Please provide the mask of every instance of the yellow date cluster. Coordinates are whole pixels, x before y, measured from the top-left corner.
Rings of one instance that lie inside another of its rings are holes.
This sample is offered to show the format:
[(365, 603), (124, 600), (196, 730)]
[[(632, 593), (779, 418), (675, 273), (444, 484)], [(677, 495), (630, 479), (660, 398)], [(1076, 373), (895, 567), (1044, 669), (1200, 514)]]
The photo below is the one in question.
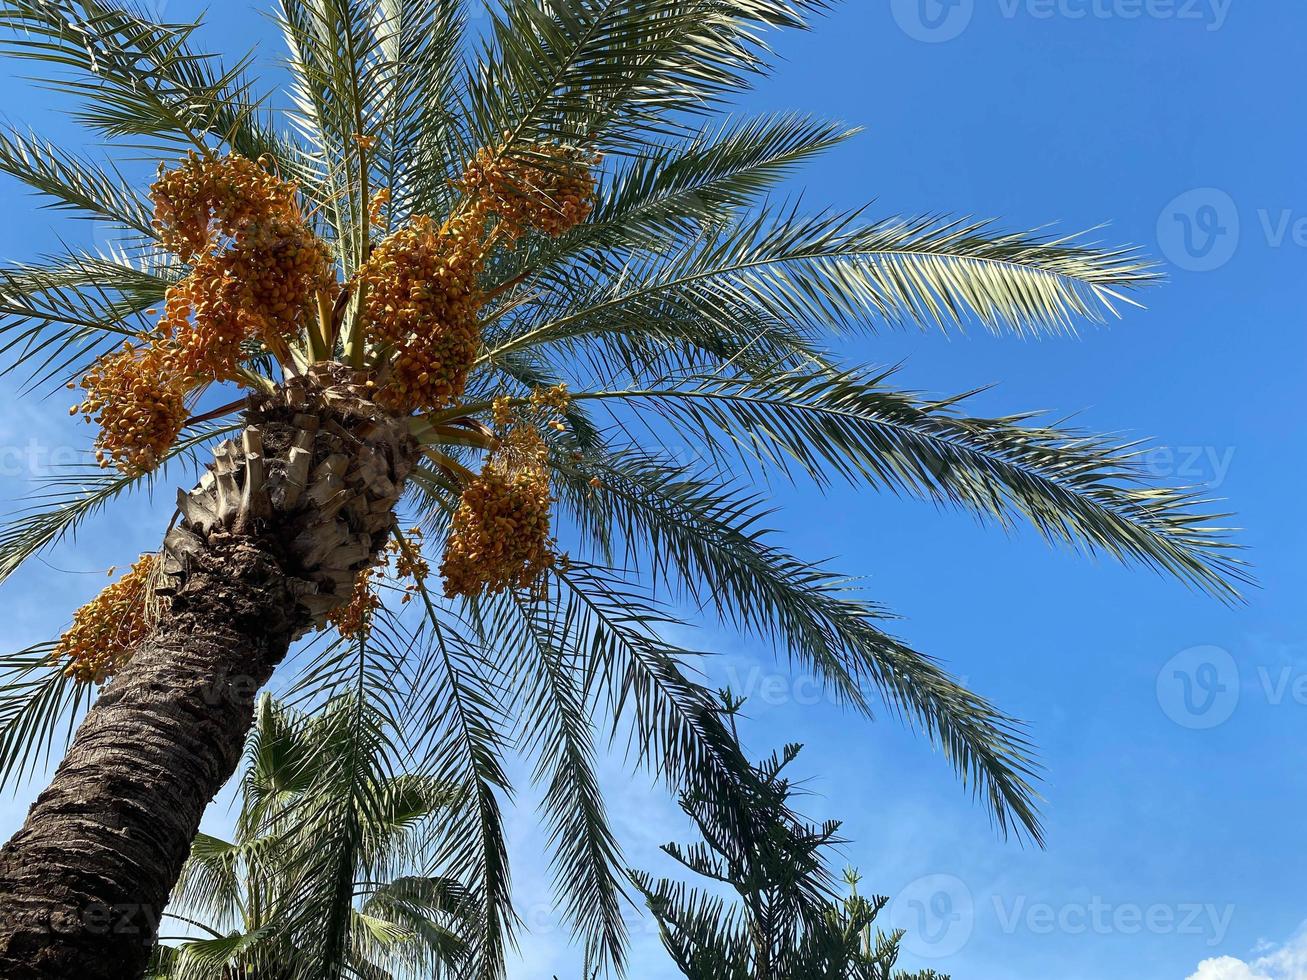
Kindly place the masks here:
[(65, 674), (85, 683), (101, 683), (124, 666), (149, 631), (150, 625), (147, 613), (150, 585), (158, 556), (149, 554), (141, 557), (121, 579), (107, 587), (94, 599), (75, 613), (72, 625), (62, 636), (53, 654), (57, 661), (66, 661)]
[(547, 460), (547, 448), (537, 428), (521, 422), (513, 427), (490, 455), (481, 472), (467, 484), (455, 511), (441, 569), (446, 597), (475, 596), (485, 591), (495, 595), (509, 589), (533, 588), (555, 560), (550, 545), (550, 509), (552, 501)]
[(152, 188), (156, 226), (161, 242), (193, 266), (189, 275), (169, 292), (160, 332), (172, 350), (179, 376), (232, 381), (243, 343), (258, 339), (274, 352), (295, 339), (306, 316), (315, 308), (320, 291), (334, 299), (336, 284), (331, 251), (314, 233), (300, 211), (296, 184), (281, 180), (258, 163), (236, 155), (212, 159), (192, 154), (179, 168), (162, 172)]
[(588, 219), (594, 207), (596, 191), (594, 169), (601, 161), (601, 157), (576, 148), (538, 143), (510, 153), (505, 147), (482, 148), (468, 165), (458, 186), (470, 198), (481, 200), (498, 219), (500, 233), (515, 240), (529, 228), (557, 238)]
[(330, 250), (314, 234), (299, 211), (296, 185), (282, 181), (255, 162), (236, 156), (209, 158), (192, 155), (176, 169), (162, 172), (152, 189), (156, 227), (161, 243), (191, 265), (190, 273), (168, 289), (157, 330), (99, 360), (81, 381), (87, 397), (72, 410), (100, 424), (96, 455), (102, 466), (115, 465), (128, 475), (139, 475), (156, 468), (184, 425), (186, 395), (206, 381), (235, 381), (244, 343), (260, 340), (275, 353), (293, 340), (321, 291), (333, 298), (336, 286)]
[(481, 233), (472, 221), (453, 219), (440, 225), (425, 217), (416, 219), (379, 243), (359, 277), (365, 301), (367, 330), (374, 345), (385, 356), (377, 396), (379, 402), (393, 411), (435, 410), (450, 406), (462, 393), (479, 344), (478, 314), (484, 298), (477, 283), (482, 263)]

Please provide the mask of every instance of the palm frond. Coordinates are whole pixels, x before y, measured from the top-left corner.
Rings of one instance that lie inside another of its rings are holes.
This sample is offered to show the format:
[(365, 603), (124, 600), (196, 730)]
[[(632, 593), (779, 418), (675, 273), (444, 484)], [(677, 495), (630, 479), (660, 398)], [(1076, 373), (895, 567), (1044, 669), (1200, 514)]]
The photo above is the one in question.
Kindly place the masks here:
[(725, 786), (747, 771), (747, 762), (721, 720), (715, 696), (686, 675), (685, 659), (693, 654), (662, 641), (656, 630), (672, 621), (645, 596), (607, 569), (576, 561), (568, 571), (554, 571), (555, 602), (565, 608), (553, 620), (571, 625), (566, 644), (584, 654), (586, 696), (612, 721), (611, 738), (627, 737), (627, 751), (639, 763), (684, 792), (693, 792), (702, 784)]
[(892, 617), (884, 608), (860, 598), (854, 583), (823, 568), (800, 561), (768, 541), (762, 497), (694, 473), (689, 467), (661, 458), (616, 454), (559, 462), (558, 471), (571, 482), (571, 498), (585, 497), (608, 513), (626, 541), (626, 555), (634, 562), (645, 556), (650, 578), (670, 585), (675, 594), (708, 607), (726, 624), (779, 645), (837, 700), (871, 716), (869, 696), (874, 691), (911, 725), (919, 725), (986, 805), (1004, 834), (1014, 829), (1042, 840), (1037, 814), (1036, 769), (1023, 727), (948, 675), (935, 661), (913, 650), (884, 631), (881, 624)]
[(267, 852), (275, 847), (275, 843), (265, 838), (232, 842), (201, 832), (196, 836), (176, 887), (170, 909), (176, 915), (200, 918), (222, 934), (239, 928), (244, 907), (240, 876), (243, 870), (263, 864)]
[(380, 0), (374, 19), (373, 33), (378, 37), (378, 53), (376, 110), (378, 143), (373, 156), (379, 185), (389, 189), (392, 196), (385, 229), (390, 232), (403, 218), (413, 215), (443, 215), (451, 209), (453, 197), (450, 182), (475, 148), (468, 149), (456, 110), (462, 73), (459, 52), (464, 43), (465, 17), (462, 0), (434, 0), (417, 4), (402, 0)]
[(1116, 313), (1117, 303), (1130, 302), (1127, 291), (1156, 281), (1150, 265), (1130, 250), (1099, 249), (1068, 239), (1047, 239), (1035, 234), (999, 234), (989, 224), (958, 219), (890, 219), (865, 226), (852, 214), (804, 215), (793, 209), (761, 210), (724, 226), (710, 228), (668, 253), (624, 260), (592, 256), (585, 266), (542, 271), (536, 287), (568, 306), (542, 304), (534, 315), (521, 318), (517, 334), (496, 346), (493, 355), (520, 350), (578, 332), (617, 331), (631, 316), (651, 315), (671, 305), (709, 318), (742, 306), (782, 322), (848, 329), (865, 323), (963, 325), (973, 320), (992, 330), (1068, 332), (1078, 318), (1097, 320)]
[(801, 164), (851, 137), (857, 130), (798, 114), (782, 113), (727, 121), (702, 130), (689, 139), (664, 145), (625, 162), (600, 185), (591, 219), (557, 240), (532, 238), (503, 264), (491, 290), (522, 278), (524, 284), (507, 295), (511, 297), (531, 289), (534, 274), (547, 267), (561, 267), (570, 262), (585, 263), (594, 254), (611, 261), (611, 255), (637, 251), (663, 252), (668, 240), (683, 240), (704, 229), (730, 222), (738, 209), (753, 203)]
[(63, 150), (33, 133), (25, 134), (11, 129), (0, 133), (0, 170), (11, 175), (51, 199), (50, 206), (109, 220), (148, 237), (153, 237), (152, 208), (127, 179), (112, 166), (99, 165)]
[[(505, 375), (519, 381), (527, 373), (543, 375), (543, 370), (530, 371), (529, 364), (549, 364), (549, 370), (574, 389), (617, 386), (625, 382), (638, 386), (651, 378), (679, 377), (717, 371), (725, 364), (742, 375), (766, 377), (780, 370), (832, 366), (834, 360), (812, 332), (761, 314), (748, 306), (719, 301), (713, 315), (672, 303), (651, 304), (629, 312), (620, 331), (593, 322), (575, 321), (551, 336), (518, 350), (511, 349), (517, 325), (487, 332), (488, 349), (478, 365), (477, 374), (487, 372), (493, 380), (502, 381)], [(499, 353), (500, 346), (510, 348), (507, 353)]]
[[(295, 109), (290, 117), (313, 152), (312, 158), (329, 203), (327, 207), (339, 247), (338, 255), (347, 276), (365, 259), (370, 225), (368, 214), (370, 166), (362, 141), (383, 123), (376, 101), (377, 90), (385, 81), (376, 72), (389, 70), (383, 59), (381, 40), (373, 31), (373, 6), (353, 0), (278, 0), (278, 19), (288, 46)], [(383, 37), (400, 26), (380, 24)]]
[[(609, 823), (594, 766), (593, 725), (579, 681), (585, 672), (580, 652), (570, 644), (571, 624), (554, 620), (560, 609), (552, 604), (529, 602), (513, 596), (519, 630), (506, 625), (493, 647), (506, 652), (507, 644), (523, 647), (520, 674), (514, 687), (519, 692), (517, 716), (521, 719), (523, 747), (536, 759), (534, 777), (545, 786), (543, 805), (549, 824), (556, 892), (564, 899), (564, 911), (587, 949), (593, 949), (601, 962), (621, 970), (628, 934), (623, 917), (623, 858)], [(512, 624), (512, 611), (504, 610), (500, 616)]]
[(505, 944), (512, 941), (511, 887), (500, 797), (512, 792), (503, 767), (504, 737), (501, 730), (505, 701), (490, 657), (447, 610), (443, 615), (424, 583), (418, 583), (427, 648), (417, 667), (417, 676), (428, 679), (413, 692), (421, 713), (418, 721), (423, 734), (419, 757), (428, 761), (425, 773), (438, 780), (468, 787), (463, 801), (451, 811), (437, 867), (471, 886), (477, 903), (467, 938), (472, 974), (478, 980), (489, 980), (503, 969)]
[(82, 708), (90, 703), (90, 689), (65, 674), (62, 665), (53, 662), (54, 643), (43, 643), (0, 657), (0, 787), (20, 784), (59, 752), (71, 737)]
[(206, 153), (210, 141), (225, 142), (252, 159), (278, 149), (256, 118), (257, 108), (242, 77), (249, 59), (224, 70), (213, 56), (197, 52), (188, 43), (198, 24), (157, 24), (128, 7), (106, 0), (5, 0), (0, 5), (0, 30), (5, 31), (4, 50), (13, 56), (28, 59), (48, 68), (44, 79), (53, 87), (80, 99), (79, 121), (111, 137), (151, 141), (169, 153), (192, 148)]
[(143, 311), (162, 300), (175, 275), (170, 267), (158, 265), (151, 257), (136, 257), (122, 253), (91, 254), (71, 252), (38, 265), (12, 266), (0, 269), (0, 353), (11, 359), (0, 374), (25, 370), (29, 386), (38, 387), (51, 382), (62, 384), (82, 372), (96, 357), (134, 337), (144, 328)]
[(257, 947), (266, 934), (266, 930), (259, 930), (220, 937), (188, 940), (177, 948), (174, 960), (165, 976), (170, 980), (219, 980), (226, 973), (228, 964), (242, 954)]
[(413, 966), (426, 969), (433, 976), (435, 964), (457, 963), (466, 957), (466, 943), (458, 932), (441, 924), (440, 916), (448, 916), (460, 921), (475, 904), (461, 883), (442, 877), (408, 876), (396, 879), (373, 891), (361, 908), (362, 913), (380, 916), (386, 921), (394, 923), (409, 937), (416, 936), (431, 953), (430, 957), (414, 958)]
[(723, 3), (713, 0), (582, 0), (544, 5), (532, 0), (512, 0), (491, 14), (490, 38), (471, 72), (465, 111), (480, 143), (511, 154), (528, 141), (577, 141), (636, 156), (657, 145), (650, 141), (684, 126), (679, 118), (707, 112), (767, 69), (767, 51), (762, 35), (767, 28), (804, 26), (807, 16), (828, 6), (823, 0), (751, 0), (747, 3)]
[(1188, 491), (1153, 487), (1142, 465), (1139, 444), (1120, 444), (1075, 430), (1032, 424), (1032, 415), (992, 419), (969, 417), (956, 411), (959, 398), (933, 402), (884, 386), (885, 375), (800, 370), (761, 380), (701, 376), (665, 388), (621, 393), (576, 393), (577, 401), (614, 398), (656, 410), (668, 423), (701, 436), (707, 446), (735, 447), (747, 458), (785, 469), (792, 463), (819, 482), (834, 476), (957, 505), (1007, 526), (1019, 517), (1047, 538), (1166, 572), (1226, 600), (1239, 596), (1235, 583), (1246, 578), (1224, 528), (1210, 523), (1222, 519), (1201, 510), (1208, 501)]
[[(68, 468), (63, 475), (49, 481), (43, 490), (32, 497), (33, 505), (21, 512), (0, 529), (0, 582), (4, 581), (29, 559), (76, 532), (81, 523), (101, 510), (118, 497), (142, 486), (151, 487), (166, 476), (166, 469), (162, 468), (147, 476), (130, 477), (90, 464)], [(240, 425), (232, 424), (221, 426), (205, 426), (193, 431), (172, 447), (164, 465), (180, 458), (195, 466), (194, 451), (220, 435), (238, 430)]]

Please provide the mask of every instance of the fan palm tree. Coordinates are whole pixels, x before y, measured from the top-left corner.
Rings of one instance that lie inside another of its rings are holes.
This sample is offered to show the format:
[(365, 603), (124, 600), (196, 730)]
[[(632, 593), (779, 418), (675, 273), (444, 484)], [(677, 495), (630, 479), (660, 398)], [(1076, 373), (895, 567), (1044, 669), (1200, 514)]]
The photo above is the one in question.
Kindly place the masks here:
[[(65, 475), (0, 534), (0, 577), (8, 576), (129, 492), (165, 481), (185, 486), (161, 547), (77, 616), (62, 640), (11, 656), (0, 714), (0, 775), (26, 776), (107, 676), (46, 789), (0, 855), (0, 973), (17, 978), (140, 976), (160, 912), (183, 867), (205, 806), (235, 770), (260, 690), (303, 634), (314, 637), (281, 672), (308, 704), (354, 689), (412, 734), (419, 775), (472, 788), (446, 815), (440, 872), (464, 883), (478, 904), (467, 938), (476, 976), (495, 976), (513, 923), (501, 815), (510, 751), (534, 762), (563, 913), (609, 963), (622, 961), (621, 852), (609, 829), (593, 766), (601, 738), (627, 738), (635, 759), (683, 792), (730, 782), (748, 765), (680, 650), (660, 636), (680, 599), (773, 644), (859, 711), (881, 698), (918, 725), (985, 802), (1000, 828), (1039, 837), (1034, 761), (1022, 727), (886, 630), (887, 612), (831, 569), (789, 554), (767, 534), (759, 479), (836, 480), (953, 505), (1004, 527), (1025, 522), (1049, 539), (1158, 569), (1220, 596), (1233, 596), (1241, 571), (1222, 532), (1187, 492), (1150, 486), (1133, 447), (1022, 416), (974, 418), (959, 398), (929, 399), (897, 387), (893, 373), (842, 365), (826, 344), (834, 330), (977, 323), (998, 331), (1067, 333), (1078, 319), (1103, 319), (1156, 276), (1132, 251), (999, 230), (984, 222), (806, 211), (768, 196), (797, 166), (853, 135), (845, 126), (791, 114), (713, 117), (767, 67), (771, 33), (804, 26), (824, 0), (501, 0), (470, 31), (458, 0), (279, 0), (275, 12), (288, 46), (288, 106), (273, 105), (248, 76), (249, 58), (228, 65), (197, 47), (196, 25), (156, 23), (111, 0), (1, 0), (0, 30), (95, 134), (161, 161), (149, 199), (124, 171), (15, 130), (0, 139), (0, 168), (68, 211), (112, 224), (123, 244), (4, 268), (0, 288), (6, 356), (35, 389), (80, 381), (104, 463)], [(387, 556), (402, 579), (369, 593), (367, 570)], [(428, 583), (423, 566), (443, 553), (444, 592)]]
[(156, 980), (224, 980), (232, 976), (288, 980), (299, 976), (369, 978), (373, 980), (446, 976), (464, 953), (458, 934), (460, 914), (471, 907), (458, 883), (422, 874), (438, 840), (439, 815), (457, 799), (457, 792), (425, 778), (393, 773), (398, 746), (387, 719), (352, 695), (342, 695), (311, 716), (262, 698), (247, 752), (242, 805), (232, 842), (202, 833), (196, 838), (166, 917), (202, 935), (173, 946), (159, 946), (148, 975)]

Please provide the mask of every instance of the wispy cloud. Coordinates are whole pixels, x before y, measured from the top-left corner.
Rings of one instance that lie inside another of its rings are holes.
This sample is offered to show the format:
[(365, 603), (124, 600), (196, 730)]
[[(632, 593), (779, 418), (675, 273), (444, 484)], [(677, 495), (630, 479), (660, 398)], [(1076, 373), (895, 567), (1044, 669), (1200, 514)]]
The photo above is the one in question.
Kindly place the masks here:
[(1307, 980), (1307, 922), (1286, 943), (1247, 961), (1228, 956), (1202, 961), (1187, 980)]

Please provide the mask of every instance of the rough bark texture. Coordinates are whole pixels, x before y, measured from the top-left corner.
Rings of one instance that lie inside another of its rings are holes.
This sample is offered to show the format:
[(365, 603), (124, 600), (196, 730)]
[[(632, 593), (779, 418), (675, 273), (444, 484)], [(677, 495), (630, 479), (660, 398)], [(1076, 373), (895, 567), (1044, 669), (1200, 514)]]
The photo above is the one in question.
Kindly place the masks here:
[(144, 970), (162, 912), (207, 805), (233, 773), (253, 717), (254, 698), (296, 638), (348, 598), (358, 571), (375, 559), (393, 525), (393, 509), (417, 451), (403, 421), (391, 419), (373, 405), (351, 372), (338, 365), (322, 365), (251, 408), (241, 443), (224, 442), (198, 488), (178, 498), (182, 518), (166, 538), (160, 619), (155, 630), (93, 706), (48, 789), (35, 802), (23, 827), (0, 851), (0, 980), (137, 980)]

